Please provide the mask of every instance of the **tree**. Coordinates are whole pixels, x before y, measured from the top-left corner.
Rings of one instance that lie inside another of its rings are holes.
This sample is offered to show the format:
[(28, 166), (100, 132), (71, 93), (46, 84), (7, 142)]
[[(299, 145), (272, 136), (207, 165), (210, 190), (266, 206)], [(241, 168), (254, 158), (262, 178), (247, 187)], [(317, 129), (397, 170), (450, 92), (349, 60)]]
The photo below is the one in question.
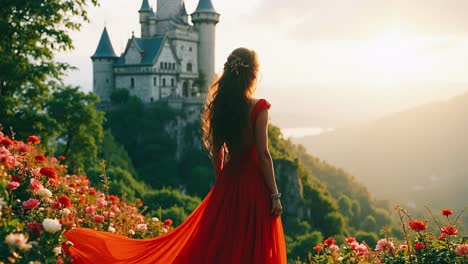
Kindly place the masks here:
[(58, 134), (56, 140), (58, 143), (57, 154), (65, 156), (67, 164), (73, 169), (93, 167), (97, 165), (99, 161), (98, 156), (98, 147), (102, 143), (103, 137), (103, 130), (102, 125), (104, 121), (104, 112), (96, 110), (95, 106), (99, 100), (94, 93), (86, 94), (80, 91), (78, 87), (68, 87), (60, 87), (52, 94), (52, 98), (46, 103), (46, 110), (50, 117), (56, 121), (57, 125), (56, 129)]
[(37, 133), (45, 137), (51, 136), (55, 133), (49, 127), (55, 123), (44, 111), (46, 100), (65, 72), (72, 67), (65, 63), (55, 61), (55, 53), (74, 49), (69, 33), (73, 30), (79, 30), (85, 21), (89, 21), (86, 9), (87, 4), (97, 5), (97, 0), (2, 0), (0, 8), (0, 122), (6, 127), (12, 126), (20, 137), (25, 137), (32, 133)]

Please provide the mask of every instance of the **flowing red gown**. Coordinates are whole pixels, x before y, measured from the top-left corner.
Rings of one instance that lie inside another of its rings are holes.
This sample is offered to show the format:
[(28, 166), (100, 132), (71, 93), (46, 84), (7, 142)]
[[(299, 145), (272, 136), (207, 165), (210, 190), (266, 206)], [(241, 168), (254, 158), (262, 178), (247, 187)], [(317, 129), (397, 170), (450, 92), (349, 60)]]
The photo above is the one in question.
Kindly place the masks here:
[[(65, 237), (75, 245), (69, 249), (75, 263), (129, 263), (150, 264), (159, 263), (163, 264), (174, 263), (218, 263), (222, 264), (235, 263), (276, 264), (287, 263), (285, 242), (281, 219), (270, 214), (271, 204), (270, 195), (260, 171), (256, 147), (253, 143), (242, 152), (235, 166), (230, 166), (229, 161), (219, 173), (215, 184), (201, 203), (180, 226), (163, 235), (148, 239), (134, 239), (108, 232), (98, 231), (86, 228), (75, 228), (64, 233)], [(257, 116), (262, 111), (269, 108), (270, 104), (265, 99), (259, 99), (251, 111), (251, 123), (253, 128)]]

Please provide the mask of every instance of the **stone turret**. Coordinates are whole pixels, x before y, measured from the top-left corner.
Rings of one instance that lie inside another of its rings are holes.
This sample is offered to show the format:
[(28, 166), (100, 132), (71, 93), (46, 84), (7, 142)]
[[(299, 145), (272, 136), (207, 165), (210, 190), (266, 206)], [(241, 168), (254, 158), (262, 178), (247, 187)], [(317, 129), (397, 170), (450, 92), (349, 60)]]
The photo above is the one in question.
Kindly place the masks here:
[(215, 39), (216, 25), (219, 21), (220, 14), (216, 12), (211, 1), (212, 0), (200, 0), (195, 12), (191, 15), (193, 23), (198, 30), (200, 39), (198, 53), (200, 73), (205, 76), (205, 87), (200, 87), (202, 92), (206, 92), (208, 87), (213, 81), (215, 70)]
[(167, 20), (178, 16), (182, 7), (184, 0), (158, 0), (157, 3), (157, 19), (160, 20)]
[(141, 37), (150, 37), (150, 19), (153, 15), (153, 11), (149, 5), (148, 0), (143, 0), (140, 10), (138, 11), (139, 13), (141, 29)]
[(110, 102), (110, 96), (115, 86), (115, 81), (114, 77), (113, 66), (117, 59), (118, 58), (115, 53), (110, 40), (106, 27), (104, 27), (98, 46), (95, 52), (91, 57), (93, 64), (93, 92), (97, 94), (100, 98), (102, 102)]

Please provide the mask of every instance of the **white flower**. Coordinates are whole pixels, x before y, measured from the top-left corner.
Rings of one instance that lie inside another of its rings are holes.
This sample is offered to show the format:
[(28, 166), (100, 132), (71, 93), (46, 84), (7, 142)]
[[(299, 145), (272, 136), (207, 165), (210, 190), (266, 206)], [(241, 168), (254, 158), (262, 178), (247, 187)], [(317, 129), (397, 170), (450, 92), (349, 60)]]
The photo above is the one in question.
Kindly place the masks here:
[(61, 210), (61, 214), (64, 216), (68, 216), (71, 212), (70, 209), (66, 208), (65, 208)]
[(153, 222), (157, 222), (160, 220), (156, 217), (153, 217), (152, 220)]
[(43, 198), (50, 198), (52, 196), (52, 192), (50, 190), (46, 188), (44, 188), (40, 189), (37, 193), (37, 195), (38, 195)]
[(30, 261), (29, 264), (41, 264), (41, 262), (36, 260), (37, 261)]
[(53, 252), (54, 252), (56, 256), (62, 253), (62, 251), (61, 247), (55, 247), (54, 249), (53, 247)]
[(137, 228), (138, 231), (142, 232), (146, 232), (147, 230), (148, 229), (146, 224), (137, 224), (136, 228)]
[(135, 231), (131, 229), (130, 228), (129, 233), (130, 235), (134, 235), (135, 233)]
[(109, 233), (110, 232), (115, 233), (116, 229), (114, 227), (110, 226), (108, 228)]
[(33, 247), (32, 246), (31, 244), (27, 243), (27, 237), (23, 234), (21, 233), (17, 234), (19, 233), (13, 234), (15, 233), (11, 233), (5, 237), (5, 243), (9, 245), (10, 247), (14, 247), (24, 251), (26, 251)]
[(44, 219), (42, 223), (43, 227), (46, 232), (52, 233), (56, 233), (56, 232), (61, 230), (61, 225), (57, 219)]
[(167, 229), (163, 227), (162, 230), (163, 233), (167, 233), (169, 231)]

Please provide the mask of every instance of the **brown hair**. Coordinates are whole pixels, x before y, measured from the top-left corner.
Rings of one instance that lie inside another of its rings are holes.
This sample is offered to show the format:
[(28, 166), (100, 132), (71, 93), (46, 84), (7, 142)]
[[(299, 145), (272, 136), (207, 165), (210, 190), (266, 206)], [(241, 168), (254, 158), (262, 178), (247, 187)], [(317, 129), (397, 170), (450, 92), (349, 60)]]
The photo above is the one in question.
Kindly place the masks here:
[(206, 104), (202, 116), (203, 142), (204, 146), (209, 152), (211, 156), (218, 153), (224, 144), (230, 153), (241, 145), (242, 128), (248, 125), (249, 101), (253, 94), (259, 66), (256, 52), (245, 48), (237, 48), (229, 56), (224, 66), (224, 70), (221, 76), (210, 88)]

